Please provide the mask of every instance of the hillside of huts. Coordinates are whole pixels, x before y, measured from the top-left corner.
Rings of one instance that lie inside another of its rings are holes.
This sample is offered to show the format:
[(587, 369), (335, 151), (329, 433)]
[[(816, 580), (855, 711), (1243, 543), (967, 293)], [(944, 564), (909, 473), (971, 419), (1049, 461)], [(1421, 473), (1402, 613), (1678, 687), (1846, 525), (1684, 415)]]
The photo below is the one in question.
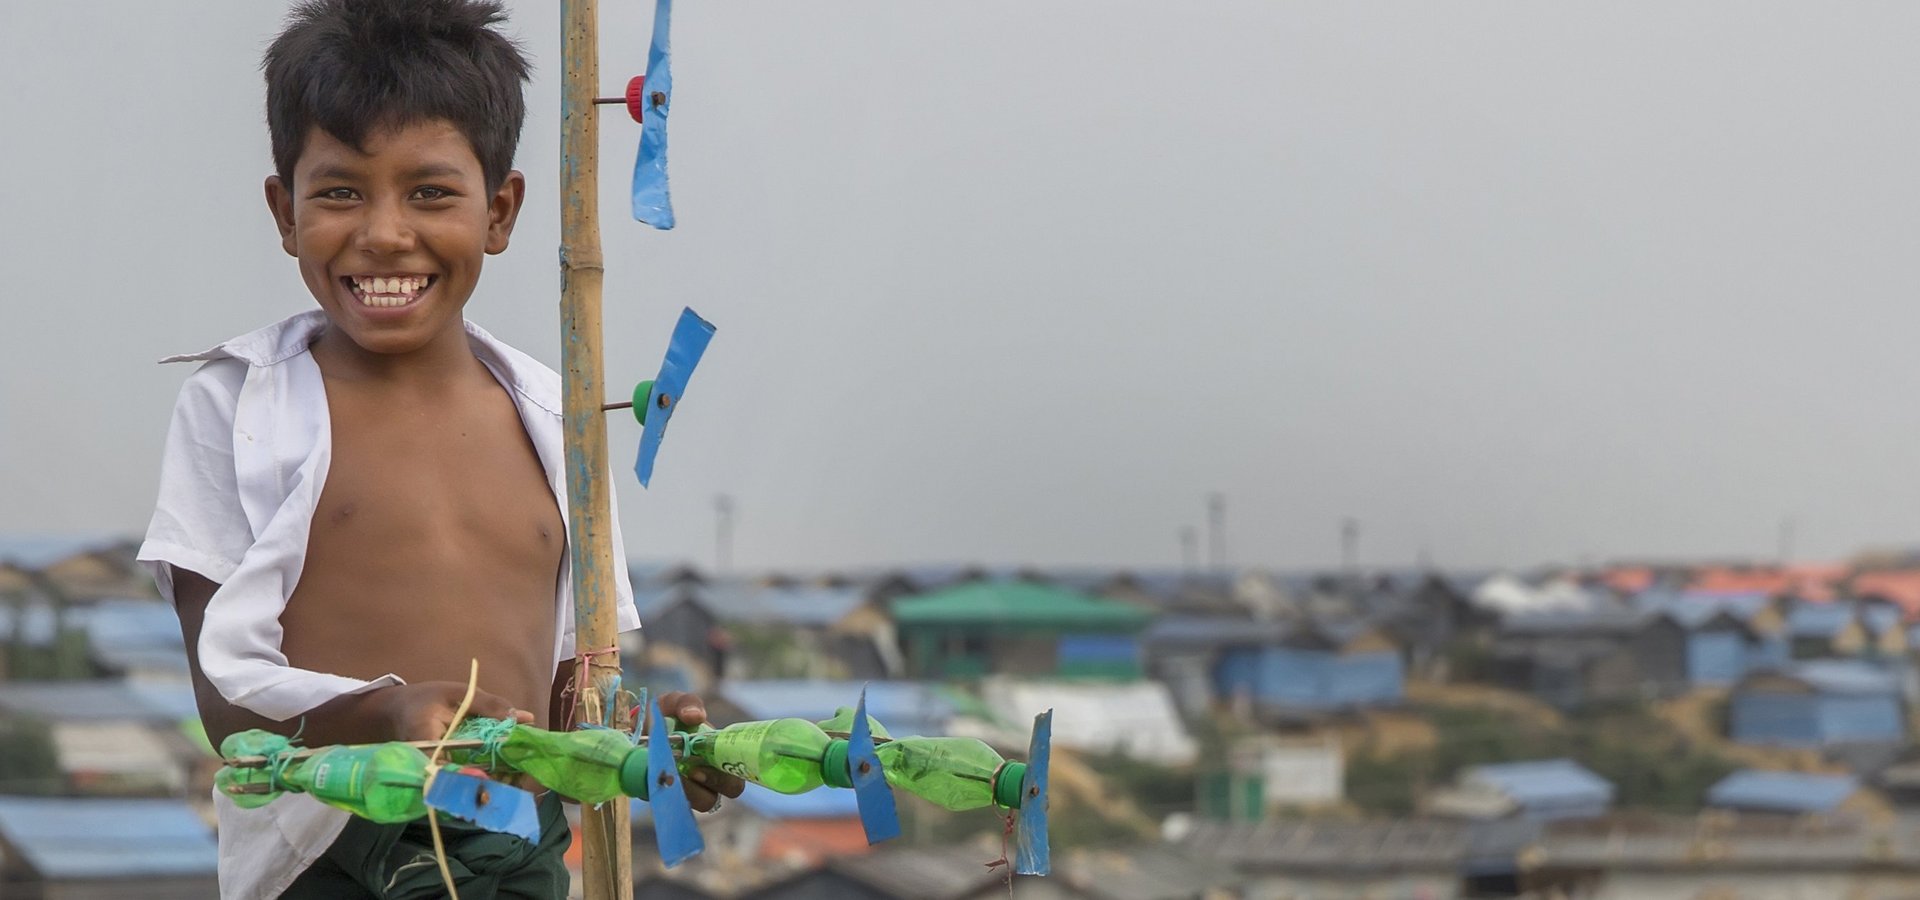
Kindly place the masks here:
[[(1533, 889), (1607, 898), (1714, 883), (1777, 883), (1781, 846), (1794, 846), (1801, 886), (1847, 891), (1867, 882), (1920, 891), (1920, 758), (1910, 738), (1920, 687), (1920, 559), (1879, 556), (1820, 566), (1654, 563), (1533, 572), (1170, 570), (916, 565), (853, 571), (718, 572), (686, 563), (635, 561), (628, 567), (644, 629), (623, 637), (622, 661), (629, 684), (699, 691), (717, 723), (790, 716), (823, 720), (861, 696), (893, 734), (968, 735), (1018, 757), (1035, 714), (1054, 709), (1053, 833), (1059, 872), (1043, 883), (1022, 878), (1019, 897), (1510, 896)], [(200, 728), (177, 621), (134, 560), (132, 540), (93, 536), (0, 538), (0, 897), (212, 896), (211, 751)], [(654, 864), (645, 804), (636, 804), (636, 897), (984, 897), (1008, 890), (996, 869), (1006, 822), (991, 810), (955, 813), (903, 798), (903, 838), (869, 848), (849, 794), (827, 790), (789, 798), (757, 788), (703, 821), (708, 853), (668, 872)]]

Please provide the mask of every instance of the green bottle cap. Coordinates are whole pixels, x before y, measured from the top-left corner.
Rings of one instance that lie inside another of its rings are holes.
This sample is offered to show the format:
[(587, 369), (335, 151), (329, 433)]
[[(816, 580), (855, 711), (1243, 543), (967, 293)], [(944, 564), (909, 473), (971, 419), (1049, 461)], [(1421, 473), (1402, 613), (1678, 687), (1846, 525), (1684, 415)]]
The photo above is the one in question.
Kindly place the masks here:
[(1003, 764), (994, 777), (994, 793), (995, 803), (1004, 808), (1015, 809), (1021, 808), (1023, 799), (1022, 790), (1027, 763), (1010, 761)]
[(853, 784), (848, 759), (849, 741), (845, 739), (834, 739), (828, 745), (821, 759), (821, 773), (823, 781), (826, 786), (838, 788), (852, 788)]
[(628, 796), (644, 800), (649, 799), (648, 758), (644, 748), (636, 748), (627, 754), (621, 765), (619, 777), (622, 792)]
[(638, 383), (634, 389), (632, 397), (632, 411), (635, 417), (641, 425), (645, 425), (648, 410), (654, 385), (654, 380), (645, 380)]

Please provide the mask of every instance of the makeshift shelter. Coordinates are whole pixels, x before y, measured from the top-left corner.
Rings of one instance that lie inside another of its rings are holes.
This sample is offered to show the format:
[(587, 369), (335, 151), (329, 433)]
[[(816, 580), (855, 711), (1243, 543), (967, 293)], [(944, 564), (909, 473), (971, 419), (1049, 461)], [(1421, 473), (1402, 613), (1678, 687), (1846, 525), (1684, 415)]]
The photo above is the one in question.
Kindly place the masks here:
[(138, 896), (146, 900), (199, 900), (217, 895), (216, 876), (217, 845), (208, 825), (183, 801), (152, 799), (27, 798), (0, 796), (0, 896), (21, 896), (52, 900), (100, 900)]
[(1116, 678), (1129, 679), (1141, 676), (1139, 635), (1151, 619), (1149, 613), (1124, 603), (1101, 599), (1051, 586), (1018, 581), (982, 581), (896, 602), (892, 612), (905, 652), (909, 676), (927, 678), (975, 678), (989, 674)]
[(1750, 813), (1790, 815), (1824, 815), (1836, 812), (1862, 789), (1860, 779), (1851, 775), (1819, 774), (1744, 769), (1732, 773), (1709, 789), (1706, 801), (1708, 807)]
[(1905, 727), (1899, 680), (1893, 673), (1861, 661), (1821, 660), (1752, 673), (1734, 688), (1729, 707), (1729, 736), (1738, 742), (1795, 747), (1829, 747), (1842, 744), (1897, 743), (1904, 739)]
[(1609, 811), (1616, 792), (1614, 785), (1570, 759), (1555, 759), (1476, 766), (1465, 770), (1458, 778), (1456, 787), (1431, 801), (1432, 811), (1469, 818), (1502, 818), (1510, 816), (1538, 822), (1600, 817)]

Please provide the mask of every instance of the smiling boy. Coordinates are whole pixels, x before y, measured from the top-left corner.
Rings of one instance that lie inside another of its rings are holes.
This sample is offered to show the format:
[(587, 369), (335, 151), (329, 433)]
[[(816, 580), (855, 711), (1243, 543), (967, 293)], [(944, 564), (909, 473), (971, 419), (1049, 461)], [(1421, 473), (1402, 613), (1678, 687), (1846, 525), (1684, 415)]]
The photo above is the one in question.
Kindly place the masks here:
[[(566, 728), (563, 700), (574, 644), (558, 375), (464, 320), (486, 256), (506, 250), (526, 186), (511, 164), (524, 113), (525, 57), (493, 26), (505, 20), (498, 3), (475, 0), (312, 0), (299, 6), (266, 54), (267, 108), (275, 168), (264, 192), (282, 242), (319, 307), (178, 360), (204, 361), (183, 387), (170, 428), (157, 507), (140, 555), (180, 613), (200, 710), (212, 740), (249, 727), (299, 734), (308, 745), (436, 738), (451, 724), (474, 658), (481, 674), (472, 713)], [(441, 896), (437, 867), (420, 865), (427, 844), (423, 826), (375, 826), (297, 794), (245, 811), (218, 795), (223, 898)], [(463, 897), (565, 897), (567, 828), (556, 797), (543, 796), (541, 844), (454, 827), (450, 854)], [(711, 808), (718, 793), (739, 794), (739, 780), (711, 770), (695, 770), (688, 788), (696, 809)], [(705, 720), (699, 698), (669, 694), (666, 712), (690, 724)], [(621, 630), (639, 626), (626, 579), (615, 579)]]

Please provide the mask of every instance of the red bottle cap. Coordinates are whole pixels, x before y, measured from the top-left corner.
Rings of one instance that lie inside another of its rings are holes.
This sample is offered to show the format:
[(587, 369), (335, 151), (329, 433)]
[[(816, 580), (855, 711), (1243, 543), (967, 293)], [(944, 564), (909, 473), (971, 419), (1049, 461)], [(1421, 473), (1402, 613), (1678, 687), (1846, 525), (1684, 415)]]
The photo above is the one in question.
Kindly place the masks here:
[(625, 94), (626, 107), (633, 120), (637, 123), (643, 122), (643, 113), (645, 101), (644, 83), (645, 75), (636, 75), (628, 82)]

